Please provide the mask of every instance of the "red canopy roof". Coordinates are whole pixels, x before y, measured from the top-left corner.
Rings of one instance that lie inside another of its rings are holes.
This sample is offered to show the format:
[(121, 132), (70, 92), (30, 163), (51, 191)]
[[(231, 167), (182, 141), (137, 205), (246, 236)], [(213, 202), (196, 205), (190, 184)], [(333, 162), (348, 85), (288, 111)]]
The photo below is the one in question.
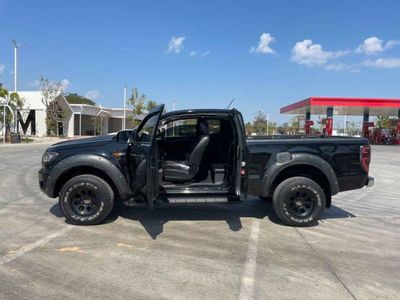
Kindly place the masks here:
[(328, 107), (334, 107), (334, 114), (339, 115), (353, 115), (355, 116), (362, 115), (367, 112), (372, 116), (379, 116), (383, 115), (396, 116), (397, 118), (400, 108), (400, 99), (374, 98), (358, 98), (336, 97), (311, 97), (306, 99), (281, 108), (280, 112), (284, 114), (304, 114), (307, 112), (318, 115), (325, 115)]

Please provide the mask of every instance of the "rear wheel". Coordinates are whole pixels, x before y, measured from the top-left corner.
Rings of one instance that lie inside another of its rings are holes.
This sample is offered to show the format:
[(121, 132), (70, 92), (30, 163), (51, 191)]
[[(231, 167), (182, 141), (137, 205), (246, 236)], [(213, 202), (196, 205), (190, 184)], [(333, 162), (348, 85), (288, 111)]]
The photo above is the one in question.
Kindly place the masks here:
[(106, 181), (99, 177), (92, 175), (79, 175), (69, 180), (63, 187), (60, 192), (59, 203), (62, 211), (65, 217), (70, 223), (80, 225), (94, 225), (100, 223), (106, 219), (112, 210), (114, 203), (114, 194), (112, 189)]
[(285, 223), (292, 226), (309, 226), (317, 223), (320, 216), (326, 205), (326, 198), (324, 192), (318, 184), (309, 178), (303, 177), (292, 177), (281, 182), (275, 190), (273, 197), (273, 208), (278, 217)]

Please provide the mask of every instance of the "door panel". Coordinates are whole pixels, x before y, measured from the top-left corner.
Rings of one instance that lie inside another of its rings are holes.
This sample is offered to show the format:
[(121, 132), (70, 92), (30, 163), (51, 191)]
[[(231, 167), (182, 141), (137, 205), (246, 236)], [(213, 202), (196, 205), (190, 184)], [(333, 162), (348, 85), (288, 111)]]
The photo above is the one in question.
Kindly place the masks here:
[(136, 192), (142, 191), (145, 193), (150, 208), (153, 208), (153, 204), (158, 195), (159, 190), (158, 169), (158, 162), (157, 151), (156, 134), (160, 117), (164, 108), (164, 105), (160, 105), (149, 112), (137, 129), (133, 142), (131, 145), (129, 154), (131, 162), (131, 183), (132, 189)]
[(240, 112), (235, 109), (232, 109), (232, 116), (236, 127), (238, 139), (238, 146), (236, 150), (237, 163), (236, 170), (237, 170), (235, 192), (237, 196), (240, 196), (240, 199), (244, 201), (247, 196), (247, 188), (248, 166), (248, 152), (244, 121), (242, 116)]

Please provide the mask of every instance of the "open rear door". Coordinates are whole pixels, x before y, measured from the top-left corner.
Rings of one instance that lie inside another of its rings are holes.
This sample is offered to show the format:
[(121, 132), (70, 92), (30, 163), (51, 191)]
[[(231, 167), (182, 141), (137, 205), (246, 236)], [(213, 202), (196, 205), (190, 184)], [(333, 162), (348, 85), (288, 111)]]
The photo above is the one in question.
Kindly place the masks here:
[[(144, 179), (140, 177), (145, 177), (145, 184), (144, 189), (150, 209), (154, 207), (154, 200), (158, 197), (159, 191), (158, 155), (156, 138), (159, 121), (165, 105), (160, 105), (150, 111), (138, 127), (134, 142), (132, 146), (130, 156), (136, 161), (135, 168), (136, 178), (132, 178), (137, 182), (141, 182)], [(141, 188), (143, 184), (138, 184), (137, 189)]]
[(236, 152), (236, 163), (237, 161), (236, 171), (235, 194), (240, 197), (240, 200), (245, 200), (247, 196), (248, 158), (248, 151), (246, 135), (245, 129), (245, 125), (241, 113), (235, 109), (232, 109), (231, 112), (236, 128), (237, 132), (238, 142)]

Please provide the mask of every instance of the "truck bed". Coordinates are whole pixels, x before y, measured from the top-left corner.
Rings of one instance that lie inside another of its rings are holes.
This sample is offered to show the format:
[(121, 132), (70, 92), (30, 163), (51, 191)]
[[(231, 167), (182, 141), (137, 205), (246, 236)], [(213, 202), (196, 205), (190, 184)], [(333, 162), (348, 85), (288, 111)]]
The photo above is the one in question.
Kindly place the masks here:
[(250, 155), (249, 176), (249, 187), (250, 193), (255, 194), (262, 189), (264, 173), (276, 162), (276, 155), (281, 152), (287, 152), (293, 155), (305, 154), (309, 154), (313, 157), (321, 158), (330, 165), (336, 175), (339, 187), (339, 191), (343, 191), (361, 188), (365, 185), (368, 175), (362, 168), (360, 160), (360, 146), (369, 144), (368, 140), (364, 138), (345, 137), (339, 136), (293, 135), (276, 135), (272, 136), (253, 136), (247, 137), (247, 142)]

